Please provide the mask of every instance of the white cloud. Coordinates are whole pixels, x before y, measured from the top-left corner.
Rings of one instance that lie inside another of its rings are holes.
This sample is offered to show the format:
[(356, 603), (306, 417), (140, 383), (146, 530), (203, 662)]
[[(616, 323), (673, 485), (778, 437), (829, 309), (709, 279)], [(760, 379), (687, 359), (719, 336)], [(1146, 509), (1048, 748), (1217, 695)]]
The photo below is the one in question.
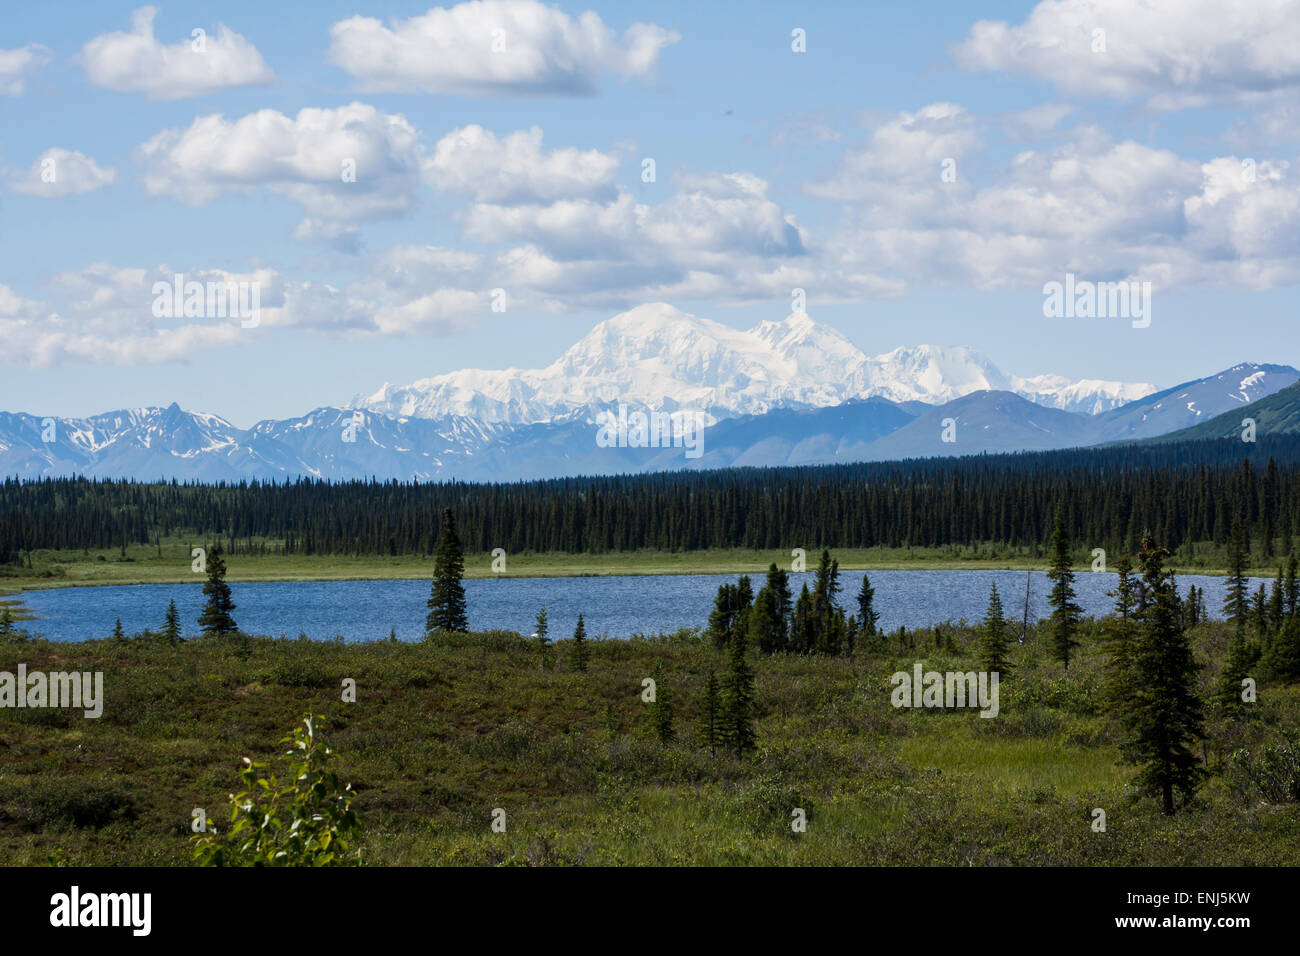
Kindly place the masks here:
[(355, 16), (332, 25), (329, 61), (352, 74), (366, 91), (404, 91), (480, 95), (540, 94), (589, 95), (597, 91), (600, 74), (613, 73), (623, 77), (644, 76), (652, 71), (663, 48), (679, 41), (679, 34), (652, 24), (634, 23), (619, 39), (594, 11), (575, 18), (535, 0), (474, 0), (446, 8), (436, 6), (424, 14), (383, 24), (376, 18)]
[[(1004, 21), (978, 21), (952, 52), (957, 64), (967, 69), (1018, 73), (1038, 78), (1074, 95), (1145, 99), (1153, 109), (1168, 110), (1211, 103), (1249, 101), (1300, 86), (1300, 0), (1256, 0), (1247, 4), (1231, 0), (1042, 0), (1018, 26)], [(1096, 30), (1104, 31), (1104, 52), (1098, 49)]]
[(0, 49), (0, 94), (11, 96), (20, 96), (24, 91), (27, 80), (54, 58), (51, 50), (39, 44), (30, 44), (23, 47), (8, 50)]
[(91, 83), (117, 91), (142, 93), (152, 100), (172, 100), (198, 96), (229, 88), (269, 84), (276, 77), (257, 49), (241, 35), (219, 24), (216, 36), (193, 35), (166, 46), (155, 38), (153, 27), (156, 8), (142, 7), (133, 12), (133, 26), (131, 32), (112, 32), (94, 38), (85, 45), (81, 53), (81, 62)]
[(417, 131), (400, 115), (383, 113), (366, 104), (354, 103), (335, 109), (303, 109), (293, 118), (268, 108), (232, 121), (217, 113), (196, 118), (188, 128), (163, 130), (137, 149), (144, 185), (149, 194), (170, 196), (191, 205), (203, 205), (230, 191), (249, 191), (262, 187), (300, 203), (307, 213), (295, 232), (298, 237), (336, 239), (350, 235), (362, 221), (401, 216), (417, 204), (422, 160)]
[[(926, 175), (916, 177), (906, 161), (892, 167), (879, 156), (878, 136), (864, 149), (852, 151), (830, 177), (808, 188), (812, 194), (847, 203), (847, 226), (825, 243), (850, 265), (905, 279), (988, 288), (1034, 288), (1068, 270), (1100, 279), (1141, 276), (1161, 286), (1215, 284), (1264, 289), (1300, 280), (1299, 180), (1286, 162), (1259, 161), (1251, 174), (1236, 156), (1203, 163), (1130, 141), (1113, 143), (1101, 129), (1083, 127), (1072, 130), (1073, 138), (1049, 150), (1023, 151), (988, 183), (973, 183), (959, 162), (957, 183), (944, 183), (933, 160), (933, 137), (915, 140), (893, 160), (913, 156)], [(900, 121), (887, 121), (881, 127), (895, 131)]]
[(618, 156), (594, 150), (558, 149), (546, 154), (541, 149), (543, 131), (538, 127), (515, 132), (500, 138), (476, 124), (447, 133), (436, 145), (433, 156), (425, 164), (426, 181), (437, 189), (470, 193), (476, 201), (507, 204), (522, 202), (547, 202), (563, 198), (599, 196), (613, 196), (612, 180), (619, 163)]
[(19, 171), (10, 177), (11, 188), (20, 193), (50, 198), (57, 198), (91, 192), (115, 181), (117, 173), (111, 168), (101, 167), (91, 158), (78, 151), (72, 151), (56, 147), (44, 151), (27, 170)]

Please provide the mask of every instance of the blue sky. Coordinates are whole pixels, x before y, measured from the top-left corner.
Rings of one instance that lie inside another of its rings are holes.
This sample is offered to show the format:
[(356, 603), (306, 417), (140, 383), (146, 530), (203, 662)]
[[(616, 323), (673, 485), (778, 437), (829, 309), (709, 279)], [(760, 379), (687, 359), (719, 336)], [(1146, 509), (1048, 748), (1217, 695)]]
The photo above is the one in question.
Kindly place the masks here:
[[(351, 3), (161, 3), (151, 18), (130, 3), (11, 6), (0, 30), (0, 408), (63, 416), (173, 401), (247, 425), (462, 367), (543, 366), (599, 321), (641, 302), (659, 300), (739, 328), (788, 314), (791, 286), (806, 288), (809, 311), (871, 354), (920, 343), (973, 345), (1008, 372), (1174, 383), (1247, 360), (1300, 364), (1295, 308), (1300, 270), (1300, 169), (1295, 166), (1300, 75), (1300, 6), (1281, 2), (1247, 14), (1211, 0), (874, 4), (539, 4), (525, 1), (434, 9), (427, 3), (385, 3), (382, 13)], [(152, 283), (173, 273), (260, 282), (264, 317), (255, 329), (218, 317), (158, 320), (150, 311)], [(1044, 318), (1042, 286), (1069, 271), (1085, 279), (1153, 281), (1152, 324)], [(333, 173), (346, 158), (358, 160), (355, 184)], [(806, 31), (806, 53), (791, 51), (793, 29)], [(509, 296), (502, 313), (489, 308), (496, 287)], [(206, 30), (204, 52), (191, 52), (193, 29)], [(55, 183), (41, 181), (42, 159), (54, 160)], [(655, 182), (641, 181), (645, 157), (656, 161)], [(946, 158), (955, 160), (956, 182), (939, 177)]]

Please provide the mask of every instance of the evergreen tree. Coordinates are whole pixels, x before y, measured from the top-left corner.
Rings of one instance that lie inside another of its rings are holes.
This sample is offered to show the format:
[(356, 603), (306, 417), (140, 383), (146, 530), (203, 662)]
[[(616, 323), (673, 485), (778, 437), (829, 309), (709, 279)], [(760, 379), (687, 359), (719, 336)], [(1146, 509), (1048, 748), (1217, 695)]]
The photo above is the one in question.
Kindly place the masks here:
[(1254, 596), (1251, 609), (1251, 619), (1257, 634), (1263, 638), (1267, 635), (1269, 618), (1268, 609), (1268, 600), (1266, 586), (1261, 583)]
[(544, 604), (536, 616), (535, 631), (539, 660), (539, 670), (545, 670), (550, 642), (548, 635), (549, 631), (547, 608)]
[(126, 637), (124, 631), (123, 625), (119, 617), (115, 621), (114, 628), (111, 637), (116, 642), (124, 641)]
[(1140, 564), (1148, 600), (1147, 607), (1140, 613), (1138, 634), (1133, 653), (1132, 701), (1126, 715), (1128, 735), (1122, 749), (1127, 759), (1140, 767), (1138, 782), (1147, 792), (1159, 797), (1166, 816), (1175, 813), (1175, 792), (1182, 795), (1184, 803), (1192, 797), (1206, 774), (1192, 748), (1203, 737), (1202, 706), (1195, 689), (1197, 667), (1189, 641), (1180, 624), (1176, 589), (1171, 574), (1163, 568), (1167, 551), (1145, 538)]
[(166, 612), (162, 634), (165, 640), (172, 645), (178, 643), (181, 633), (181, 623), (174, 599), (169, 602), (169, 606)]
[(1004, 680), (1009, 674), (1011, 669), (1008, 658), (1011, 641), (1011, 630), (1005, 617), (1003, 605), (995, 583), (991, 590), (989, 604), (981, 630), (981, 662), (984, 670), (991, 673), (998, 672)]
[(1283, 567), (1279, 566), (1278, 574), (1271, 592), (1268, 609), (1268, 630), (1273, 633), (1279, 631), (1286, 617), (1286, 584)]
[(796, 653), (807, 654), (814, 649), (816, 637), (813, 598), (805, 582), (794, 607), (790, 638), (791, 649)]
[(1247, 545), (1242, 523), (1238, 520), (1234, 525), (1228, 553), (1228, 567), (1227, 590), (1223, 611), (1226, 618), (1234, 624), (1236, 631), (1244, 636), (1247, 626), (1250, 611), (1248, 587), (1245, 571), (1247, 558)]
[(1283, 627), (1274, 637), (1260, 661), (1261, 670), (1268, 678), (1290, 682), (1300, 679), (1300, 617), (1288, 617)]
[(719, 683), (715, 672), (711, 667), (706, 678), (704, 696), (700, 709), (700, 733), (702, 745), (708, 746), (711, 756), (716, 755), (716, 747), (724, 743), (722, 729), (723, 717)]
[(1115, 614), (1105, 623), (1102, 637), (1103, 649), (1106, 655), (1106, 671), (1105, 698), (1113, 713), (1123, 719), (1131, 701), (1133, 651), (1136, 638), (1139, 584), (1134, 580), (1132, 562), (1128, 555), (1124, 553), (1116, 563), (1117, 581), (1116, 589), (1108, 594), (1115, 599)]
[(1075, 601), (1074, 580), (1070, 554), (1070, 542), (1062, 509), (1058, 507), (1052, 541), (1052, 557), (1047, 574), (1054, 582), (1047, 598), (1053, 608), (1049, 626), (1056, 658), (1068, 669), (1072, 650), (1079, 645), (1075, 638), (1082, 609)]
[(776, 600), (777, 611), (781, 627), (781, 636), (780, 645), (783, 649), (788, 646), (790, 625), (793, 612), (793, 597), (789, 584), (789, 577), (787, 572), (772, 563), (767, 573), (766, 587), (771, 590)]
[(446, 508), (443, 513), (442, 524), (435, 551), (435, 565), (430, 597), (427, 603), (429, 610), (426, 620), (426, 638), (431, 637), (439, 630), (466, 634), (469, 630), (466, 599), (463, 583), (464, 565), (463, 548), (457, 532), (455, 519), (451, 508)]
[(777, 597), (767, 585), (759, 591), (748, 618), (749, 624), (749, 642), (763, 653), (772, 653), (784, 649), (784, 629), (780, 620)]
[(708, 621), (706, 633), (711, 639), (716, 649), (721, 649), (727, 645), (734, 631), (738, 600), (737, 589), (735, 585), (728, 583), (722, 583), (716, 595), (714, 606)]
[(237, 625), (230, 613), (237, 608), (233, 602), (231, 589), (225, 580), (226, 566), (222, 557), (221, 546), (219, 540), (208, 550), (206, 560), (207, 580), (203, 588), (203, 594), (207, 597), (207, 601), (198, 619), (198, 623), (204, 636), (223, 636), (237, 631)]
[(743, 634), (738, 634), (730, 646), (730, 667), (723, 689), (723, 739), (730, 750), (739, 758), (756, 746), (756, 736), (753, 724), (755, 707), (754, 686), (754, 675), (746, 660), (747, 642)]
[(1291, 553), (1287, 565), (1285, 597), (1286, 613), (1291, 617), (1297, 617), (1300, 613), (1300, 583), (1297, 579), (1297, 554)]
[(17, 634), (17, 630), (13, 627), (13, 615), (10, 608), (7, 604), (0, 603), (0, 642), (5, 642), (14, 640)]
[(661, 663), (656, 663), (651, 675), (655, 685), (655, 700), (648, 705), (647, 717), (649, 730), (662, 744), (669, 744), (675, 739), (674, 718), (674, 709), (664, 681)]
[(857, 599), (859, 611), (859, 625), (863, 636), (869, 638), (878, 636), (879, 615), (874, 606), (874, 589), (870, 583), (868, 576), (864, 574), (861, 587)]
[(1221, 707), (1226, 711), (1240, 714), (1244, 710), (1241, 696), (1243, 689), (1242, 682), (1248, 676), (1253, 657), (1244, 634), (1239, 631), (1234, 631), (1229, 641), (1228, 653), (1219, 677), (1216, 696)]
[(576, 672), (586, 672), (588, 665), (589, 649), (587, 645), (585, 627), (582, 614), (579, 614), (577, 624), (573, 635), (570, 653), (570, 669)]

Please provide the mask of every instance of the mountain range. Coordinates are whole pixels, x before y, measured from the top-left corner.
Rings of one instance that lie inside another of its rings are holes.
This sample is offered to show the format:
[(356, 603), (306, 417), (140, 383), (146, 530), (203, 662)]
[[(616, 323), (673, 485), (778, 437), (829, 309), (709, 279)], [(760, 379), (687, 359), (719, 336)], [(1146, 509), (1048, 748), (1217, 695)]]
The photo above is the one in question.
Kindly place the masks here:
[[(548, 367), (532, 370), (463, 370), (401, 386), (388, 385), (343, 405), (317, 408), (296, 419), (266, 420), (244, 430), (215, 415), (186, 411), (175, 405), (118, 411), (77, 419), (0, 412), (0, 474), (28, 479), (67, 474), (117, 478), (229, 481), (299, 477), (495, 481), (677, 469), (832, 463), (1059, 448), (1172, 437), (1213, 438), (1236, 434), (1248, 409), (1257, 409), (1261, 429), (1300, 431), (1300, 371), (1289, 366), (1247, 363), (1161, 391), (1149, 384), (1008, 375), (970, 347), (922, 346), (867, 356), (837, 331), (800, 313), (742, 331), (654, 303), (602, 322)], [(624, 414), (684, 416), (703, 430), (674, 447), (639, 447), (634, 430), (621, 441), (601, 441), (599, 421), (622, 406)]]

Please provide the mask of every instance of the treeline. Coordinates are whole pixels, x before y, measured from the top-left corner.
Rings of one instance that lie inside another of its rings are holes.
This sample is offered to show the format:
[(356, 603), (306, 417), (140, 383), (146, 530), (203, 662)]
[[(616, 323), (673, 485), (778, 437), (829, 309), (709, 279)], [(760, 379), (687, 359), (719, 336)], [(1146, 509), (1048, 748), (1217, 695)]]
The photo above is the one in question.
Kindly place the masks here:
[(715, 548), (920, 547), (993, 543), (1017, 547), (1045, 545), (1059, 504), (1070, 538), (1083, 546), (1136, 554), (1144, 531), (1175, 549), (1196, 541), (1225, 546), (1237, 523), (1267, 556), (1289, 554), (1300, 527), (1300, 437), (1262, 437), (1257, 445), (1221, 441), (885, 463), (562, 479), (505, 484), (298, 481), (210, 485), (75, 479), (7, 480), (0, 484), (0, 564), (38, 549), (123, 548), (181, 535), (222, 539), (227, 553), (432, 555), (443, 509), (455, 509), (468, 551), (601, 553), (642, 549), (681, 551)]

